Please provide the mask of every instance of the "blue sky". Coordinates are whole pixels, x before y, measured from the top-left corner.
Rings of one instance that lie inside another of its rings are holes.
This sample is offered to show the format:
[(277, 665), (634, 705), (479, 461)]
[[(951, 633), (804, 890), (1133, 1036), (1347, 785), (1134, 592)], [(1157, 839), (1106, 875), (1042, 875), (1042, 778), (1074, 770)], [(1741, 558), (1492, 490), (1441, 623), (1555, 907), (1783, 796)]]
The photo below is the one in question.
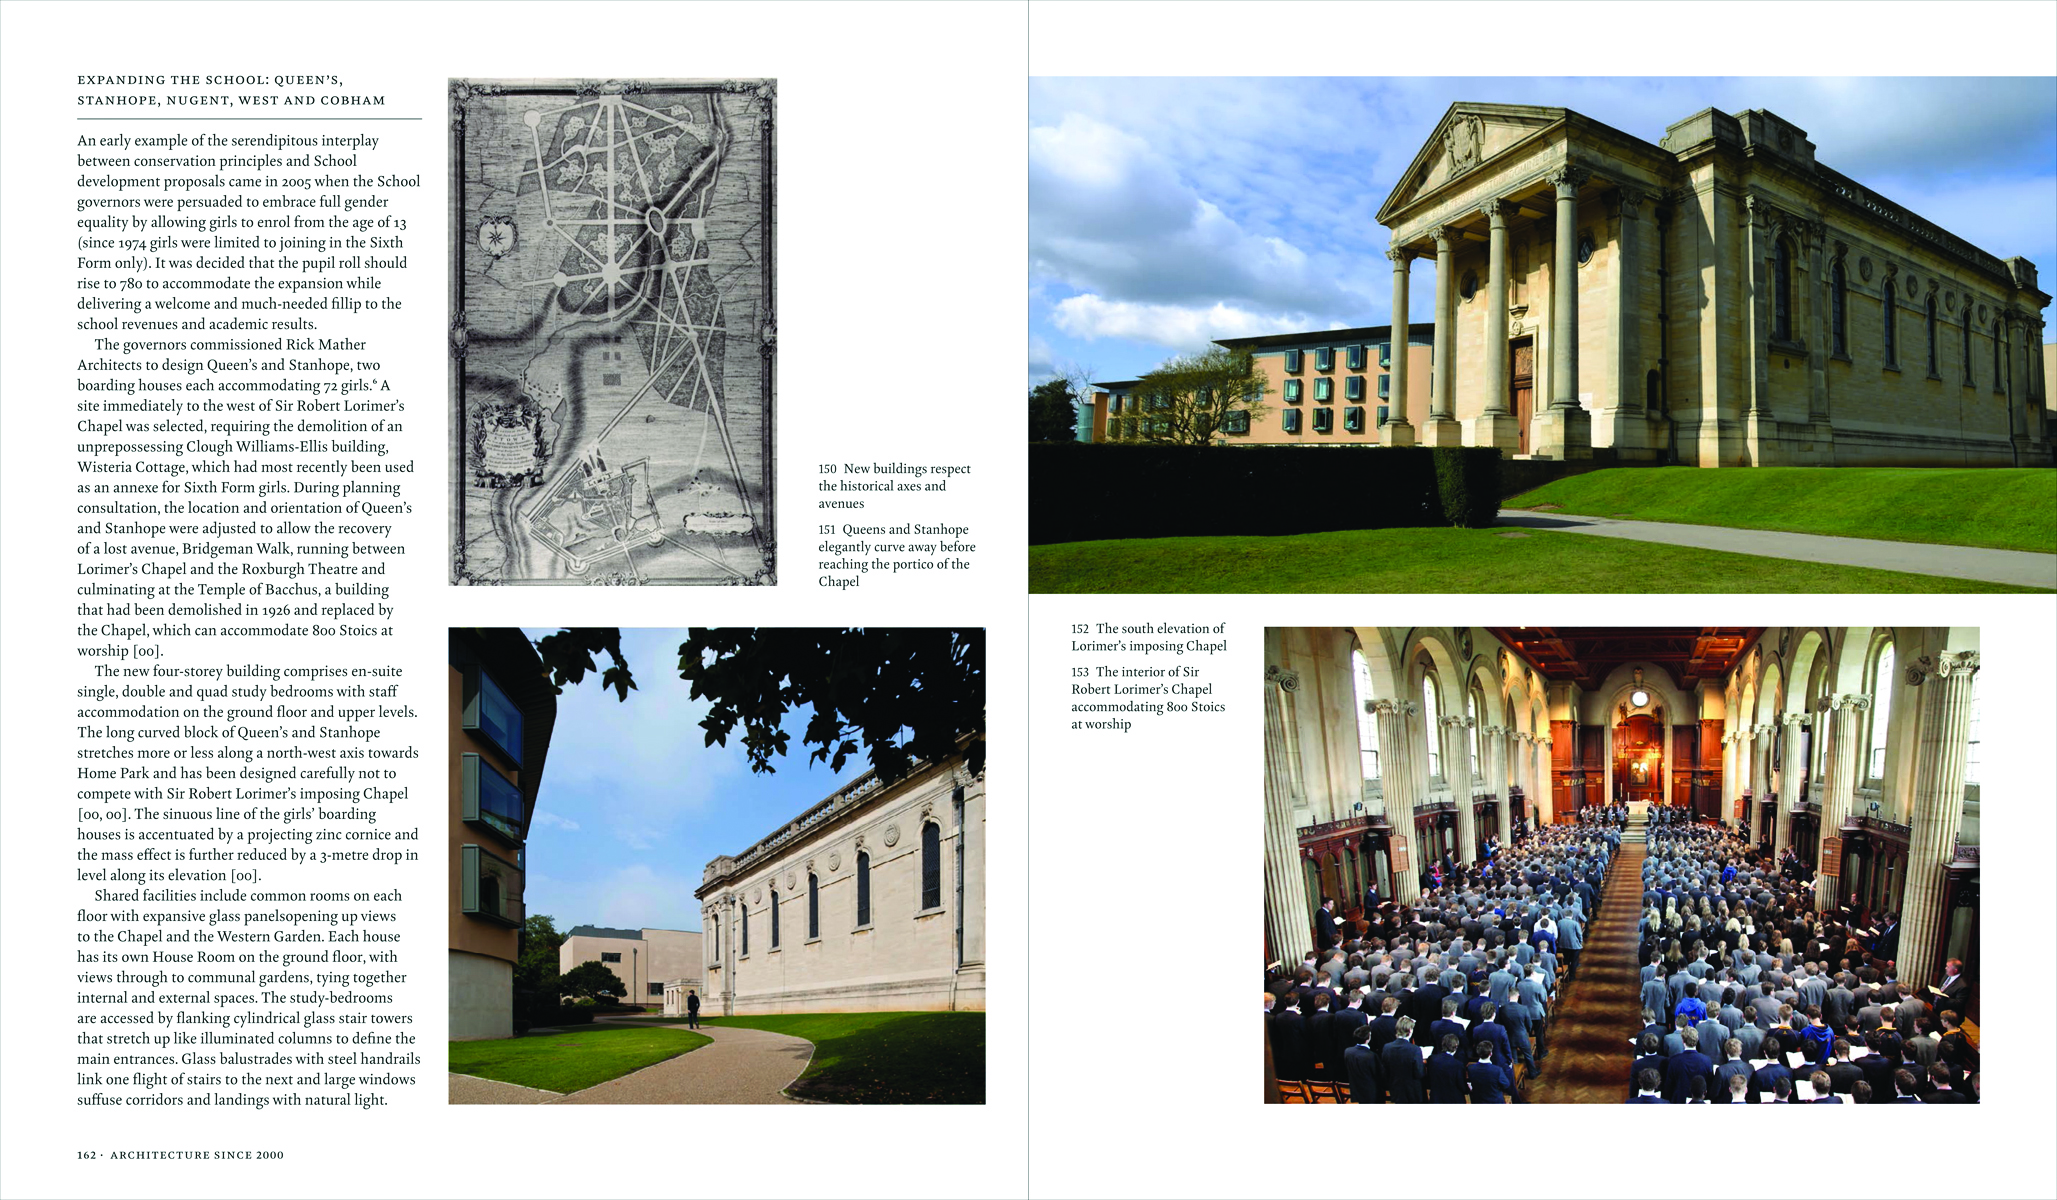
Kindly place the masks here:
[[(1030, 380), (1077, 365), (1097, 379), (1130, 378), (1213, 338), (1388, 323), (1392, 274), (1375, 213), (1449, 105), (1458, 100), (1564, 106), (1654, 143), (1672, 123), (1704, 108), (1767, 108), (1806, 130), (1821, 162), (2003, 258), (2022, 254), (2037, 263), (2044, 291), (2057, 290), (2057, 80), (1988, 78), (1448, 79), (1400, 78), (1047, 78), (1030, 81)], [(1432, 295), (1433, 263), (1416, 263), (1411, 287), (1416, 296)]]
[[(593, 678), (562, 693), (539, 798), (527, 845), (529, 867), (525, 897), (529, 914), (553, 916), (560, 932), (579, 924), (699, 930), (699, 905), (693, 895), (708, 860), (739, 852), (869, 768), (861, 752), (838, 775), (825, 763), (810, 765), (801, 736), (812, 709), (796, 709), (783, 724), (791, 736), (788, 755), (774, 759), (776, 774), (752, 774), (736, 730), (725, 747), (703, 747), (706, 702), (688, 700), (689, 684), (677, 676), (678, 649), (686, 630), (623, 629), (623, 648), (639, 687), (622, 703)], [(555, 629), (529, 629), (532, 640)]]

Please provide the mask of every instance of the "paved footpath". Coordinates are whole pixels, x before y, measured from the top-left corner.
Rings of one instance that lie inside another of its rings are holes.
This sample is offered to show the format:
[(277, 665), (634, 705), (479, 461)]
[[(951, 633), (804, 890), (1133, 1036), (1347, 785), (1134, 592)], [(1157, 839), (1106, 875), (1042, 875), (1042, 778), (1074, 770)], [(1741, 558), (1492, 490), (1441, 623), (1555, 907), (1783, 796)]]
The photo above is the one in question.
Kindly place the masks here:
[[(532, 1104), (798, 1104), (782, 1093), (804, 1071), (815, 1047), (805, 1039), (753, 1029), (703, 1025), (699, 1032), (714, 1040), (699, 1049), (575, 1093), (558, 1094), (457, 1074), (450, 1075), (450, 1103)], [(628, 1020), (606, 1024), (634, 1025)], [(683, 1030), (684, 1026), (657, 1026)]]
[(2057, 589), (2057, 555), (2028, 552), (1701, 525), (1653, 522), (1549, 512), (1501, 509), (1498, 524), (1502, 527), (1548, 530), (1645, 541), (1751, 555), (1879, 569), (2022, 586)]

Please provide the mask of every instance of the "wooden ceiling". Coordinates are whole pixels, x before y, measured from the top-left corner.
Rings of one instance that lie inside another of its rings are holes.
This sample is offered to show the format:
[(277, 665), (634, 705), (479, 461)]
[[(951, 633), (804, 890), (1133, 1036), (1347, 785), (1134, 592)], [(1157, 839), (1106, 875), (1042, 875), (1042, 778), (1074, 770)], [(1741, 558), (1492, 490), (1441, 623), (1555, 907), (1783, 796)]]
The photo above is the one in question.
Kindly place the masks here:
[(1584, 627), (1490, 627), (1488, 631), (1548, 681), (1574, 683), (1584, 690), (1596, 690), (1609, 674), (1624, 663), (1647, 663), (1663, 669), (1679, 689), (1688, 690), (1725, 674), (1762, 633), (1764, 628)]

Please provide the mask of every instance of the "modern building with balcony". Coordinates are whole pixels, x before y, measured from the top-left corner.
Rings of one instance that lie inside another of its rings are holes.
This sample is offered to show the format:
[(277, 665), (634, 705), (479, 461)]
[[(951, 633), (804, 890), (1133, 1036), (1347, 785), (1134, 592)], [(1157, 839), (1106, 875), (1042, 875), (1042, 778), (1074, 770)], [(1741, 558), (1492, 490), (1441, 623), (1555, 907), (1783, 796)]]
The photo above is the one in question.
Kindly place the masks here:
[(983, 1011), (985, 1004), (985, 780), (958, 763), (920, 764), (892, 785), (867, 772), (745, 850), (710, 861), (696, 895), (702, 903), (704, 1012), (730, 1014), (820, 1011)]
[(453, 1040), (504, 1038), (513, 1035), (513, 973), (518, 954), (518, 932), (524, 921), (525, 849), (556, 714), (556, 699), (535, 649), (519, 629), (452, 629), (449, 634), (449, 1037)]

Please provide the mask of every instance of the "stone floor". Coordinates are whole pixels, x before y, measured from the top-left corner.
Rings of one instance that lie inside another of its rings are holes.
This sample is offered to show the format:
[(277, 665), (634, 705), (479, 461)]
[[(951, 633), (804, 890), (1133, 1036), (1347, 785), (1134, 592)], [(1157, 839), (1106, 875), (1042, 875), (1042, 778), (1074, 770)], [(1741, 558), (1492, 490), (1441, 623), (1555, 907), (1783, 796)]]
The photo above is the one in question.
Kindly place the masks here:
[(1531, 1103), (1621, 1103), (1626, 1100), (1631, 1041), (1642, 1028), (1637, 963), (1642, 867), (1647, 847), (1639, 841), (1625, 841), (1607, 874), (1605, 892), (1599, 911), (1586, 930), (1579, 968), (1553, 1015), (1542, 1070), (1524, 1097)]

